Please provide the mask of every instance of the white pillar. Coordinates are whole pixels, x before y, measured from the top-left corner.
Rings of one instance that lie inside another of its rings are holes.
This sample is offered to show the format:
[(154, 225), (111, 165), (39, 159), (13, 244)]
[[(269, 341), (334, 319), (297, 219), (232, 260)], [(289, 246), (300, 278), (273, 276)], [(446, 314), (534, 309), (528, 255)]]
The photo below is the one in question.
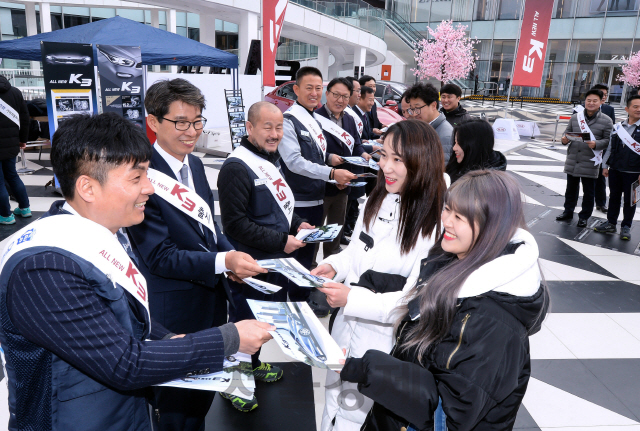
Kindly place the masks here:
[[(35, 7), (35, 3), (27, 2), (25, 4), (25, 9), (27, 32), (27, 36), (37, 35), (37, 23)], [(38, 70), (40, 69), (40, 62), (36, 61), (31, 61), (31, 69)]]
[(364, 69), (366, 61), (366, 48), (358, 46), (354, 48), (354, 68), (359, 67), (358, 71), (356, 78), (361, 77), (364, 73)]
[(50, 3), (39, 3), (40, 21), (41, 32), (44, 33), (51, 32), (51, 20)]
[(329, 45), (318, 45), (318, 50), (317, 67), (320, 71), (325, 81), (330, 81), (329, 72)]
[(200, 14), (200, 42), (206, 44), (210, 46), (215, 47), (216, 37), (215, 16), (211, 14)]
[[(175, 9), (171, 9), (166, 11), (166, 19), (167, 31), (168, 31), (175, 34), (177, 30), (177, 22), (176, 11)], [(177, 73), (177, 66), (170, 66), (170, 72), (173, 73)]]
[(246, 11), (241, 13), (241, 18), (239, 26), (238, 42), (240, 66), (239, 73), (243, 74), (245, 69), (252, 40), (258, 39), (258, 21), (259, 15), (255, 13)]

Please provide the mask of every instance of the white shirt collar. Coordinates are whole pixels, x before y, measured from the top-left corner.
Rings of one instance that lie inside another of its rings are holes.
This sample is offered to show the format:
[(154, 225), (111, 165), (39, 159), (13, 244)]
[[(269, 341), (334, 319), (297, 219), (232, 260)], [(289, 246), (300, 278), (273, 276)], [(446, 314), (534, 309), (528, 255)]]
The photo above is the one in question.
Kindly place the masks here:
[(154, 143), (154, 147), (157, 151), (167, 163), (171, 169), (175, 176), (179, 182), (181, 180), (180, 171), (185, 163), (189, 168), (189, 173), (191, 176), (191, 170), (189, 164), (189, 159), (188, 155), (186, 155), (183, 162), (181, 162), (173, 156), (166, 152), (157, 142)]
[(359, 111), (362, 115), (365, 115), (365, 112), (356, 104), (355, 106)]
[[(82, 217), (66, 200), (62, 207), (62, 209), (74, 215), (76, 215)], [(114, 234), (114, 236), (117, 240), (118, 239), (116, 234)]]

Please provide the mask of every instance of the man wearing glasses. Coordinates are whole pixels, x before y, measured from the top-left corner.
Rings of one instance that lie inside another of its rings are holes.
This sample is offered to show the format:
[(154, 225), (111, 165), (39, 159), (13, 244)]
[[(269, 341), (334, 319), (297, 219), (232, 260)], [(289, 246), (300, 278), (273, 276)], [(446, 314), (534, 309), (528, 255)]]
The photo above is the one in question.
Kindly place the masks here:
[(415, 119), (425, 121), (431, 125), (439, 136), (444, 153), (445, 163), (447, 163), (451, 154), (453, 145), (452, 140), (453, 128), (446, 118), (444, 114), (438, 111), (438, 104), (439, 94), (433, 85), (429, 84), (418, 83), (408, 89), (405, 97), (409, 104), (409, 109), (406, 111), (410, 119)]
[[(214, 198), (202, 163), (198, 157), (191, 155), (206, 123), (202, 113), (206, 101), (199, 89), (184, 79), (158, 81), (147, 90), (145, 104), (148, 113), (147, 122), (156, 136), (149, 168), (151, 181), (156, 178), (156, 193), (150, 196), (146, 204), (144, 221), (128, 230), (138, 265), (149, 286), (149, 304), (151, 317), (175, 334), (190, 333), (222, 325), (227, 321), (227, 297), (228, 285), (222, 273), (228, 271), (235, 280), (266, 272), (248, 254), (235, 251), (213, 220)], [(213, 400), (214, 392), (162, 387), (155, 389), (152, 401), (154, 430), (204, 430), (204, 420)], [(228, 326), (231, 330), (222, 337), (233, 338), (239, 336)], [(166, 185), (169, 193), (163, 198), (160, 183)], [(198, 222), (198, 214), (210, 217)], [(194, 213), (184, 212), (190, 208), (195, 209)]]

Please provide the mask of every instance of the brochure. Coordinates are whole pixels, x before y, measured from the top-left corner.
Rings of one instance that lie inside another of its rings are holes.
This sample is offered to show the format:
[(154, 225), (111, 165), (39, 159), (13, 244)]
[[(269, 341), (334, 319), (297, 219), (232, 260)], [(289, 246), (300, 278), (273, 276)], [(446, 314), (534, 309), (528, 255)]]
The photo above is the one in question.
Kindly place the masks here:
[(377, 174), (372, 173), (368, 172), (366, 173), (357, 174), (355, 175), (359, 178), (377, 178)]
[(156, 386), (164, 386), (191, 389), (195, 389), (229, 393), (244, 399), (252, 399), (255, 389), (255, 380), (253, 376), (253, 372), (250, 355), (238, 352), (233, 355), (226, 357), (223, 364), (223, 371), (207, 374), (198, 374), (188, 373), (185, 377), (176, 379)]
[[(366, 185), (368, 183), (364, 182), (349, 182), (345, 184), (346, 186), (357, 187), (362, 187)], [(329, 180), (328, 183), (334, 184), (338, 184), (338, 182), (334, 180)]]
[(257, 279), (250, 277), (243, 279), (246, 284), (259, 291), (266, 294), (272, 294), (278, 292), (283, 287)]
[(346, 163), (353, 164), (359, 166), (368, 167), (375, 170), (379, 170), (379, 166), (377, 162), (372, 158), (368, 161), (362, 157), (341, 157)]
[(640, 200), (638, 189), (640, 185), (640, 180), (636, 180), (631, 186), (631, 193), (630, 197), (631, 203), (632, 206), (637, 204), (636, 203)]
[(269, 331), (284, 353), (294, 359), (315, 367), (333, 370), (341, 370), (343, 366), (338, 360), (345, 358), (340, 348), (324, 326), (315, 315), (306, 302), (269, 302), (247, 299), (248, 303), (257, 320), (275, 325), (276, 331)]
[(573, 132), (568, 132), (564, 135), (570, 140), (583, 142), (592, 140), (589, 133)]
[(316, 287), (322, 287), (323, 284), (331, 280), (327, 278), (311, 275), (298, 261), (293, 258), (282, 258), (280, 259), (272, 259), (258, 260), (257, 264), (263, 268), (267, 269), (270, 271), (278, 272), (282, 274), (297, 285), (303, 287), (307, 287), (311, 288)]
[(301, 229), (296, 236), (296, 239), (300, 240), (306, 243), (326, 242), (333, 241), (339, 234), (342, 228), (342, 225), (334, 224), (323, 226), (312, 229)]

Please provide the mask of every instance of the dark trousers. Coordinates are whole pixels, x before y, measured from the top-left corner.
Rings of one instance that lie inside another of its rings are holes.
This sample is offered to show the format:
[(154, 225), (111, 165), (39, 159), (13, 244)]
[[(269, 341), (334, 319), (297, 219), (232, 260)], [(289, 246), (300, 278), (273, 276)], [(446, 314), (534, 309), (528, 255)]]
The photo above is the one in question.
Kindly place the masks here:
[[(325, 196), (323, 207), (323, 224), (331, 224), (336, 223), (340, 225), (344, 225), (348, 200), (348, 193), (344, 192), (333, 196)], [(332, 241), (323, 243), (323, 257), (325, 258), (339, 252), (340, 246), (341, 233)]]
[(609, 169), (609, 187), (610, 191), (609, 206), (607, 216), (609, 223), (616, 225), (620, 211), (622, 196), (624, 192), (623, 213), (623, 220), (621, 224), (622, 227), (631, 227), (632, 221), (636, 211), (636, 205), (631, 206), (631, 184), (638, 180), (640, 173), (631, 173), (621, 172), (613, 169)]
[(153, 387), (154, 398), (151, 403), (153, 410), (152, 418), (154, 430), (165, 431), (205, 431), (205, 418), (210, 408), (216, 392), (205, 391), (193, 389), (188, 389), (164, 387)]
[(345, 229), (352, 232), (355, 227), (356, 222), (359, 215), (359, 204), (358, 199), (348, 199), (347, 210), (345, 221)]
[(602, 174), (602, 166), (600, 166), (599, 171), (599, 175), (596, 180), (595, 187), (595, 205), (599, 207), (605, 207), (607, 202), (606, 193), (606, 178)]
[[(263, 281), (280, 286), (283, 288), (274, 294), (267, 294), (260, 292), (246, 284), (242, 284), (228, 280), (233, 298), (234, 306), (230, 306), (229, 311), (229, 322), (238, 322), (242, 320), (255, 319), (246, 299), (251, 299), (274, 302), (286, 302), (290, 286), (295, 286), (288, 279), (279, 273), (270, 272), (266, 274), (260, 274), (254, 277)], [(252, 355), (252, 367), (255, 368), (261, 364), (259, 358), (260, 352), (260, 348), (256, 353)], [(300, 299), (293, 298), (292, 301), (296, 301)]]
[[(299, 216), (307, 220), (312, 225), (317, 227), (322, 225), (324, 210), (323, 204), (311, 207), (295, 207), (294, 212)], [(306, 268), (310, 270), (318, 250), (317, 244), (308, 244), (304, 247), (298, 249), (298, 255), (297, 260)]]
[(596, 179), (594, 178), (578, 177), (567, 174), (567, 183), (565, 197), (565, 205), (564, 203), (565, 212), (573, 214), (578, 201), (580, 184), (582, 182), (583, 191), (582, 210), (579, 214), (579, 217), (582, 221), (588, 219), (592, 214), (594, 206), (595, 192), (595, 185)]
[(24, 209), (29, 207), (29, 201), (26, 189), (16, 170), (16, 157), (0, 161), (0, 167), (1, 171), (0, 180), (0, 216), (7, 217), (11, 216), (11, 209), (9, 199), (9, 195), (5, 186), (5, 181), (8, 183), (14, 195), (18, 201), (19, 207)]

